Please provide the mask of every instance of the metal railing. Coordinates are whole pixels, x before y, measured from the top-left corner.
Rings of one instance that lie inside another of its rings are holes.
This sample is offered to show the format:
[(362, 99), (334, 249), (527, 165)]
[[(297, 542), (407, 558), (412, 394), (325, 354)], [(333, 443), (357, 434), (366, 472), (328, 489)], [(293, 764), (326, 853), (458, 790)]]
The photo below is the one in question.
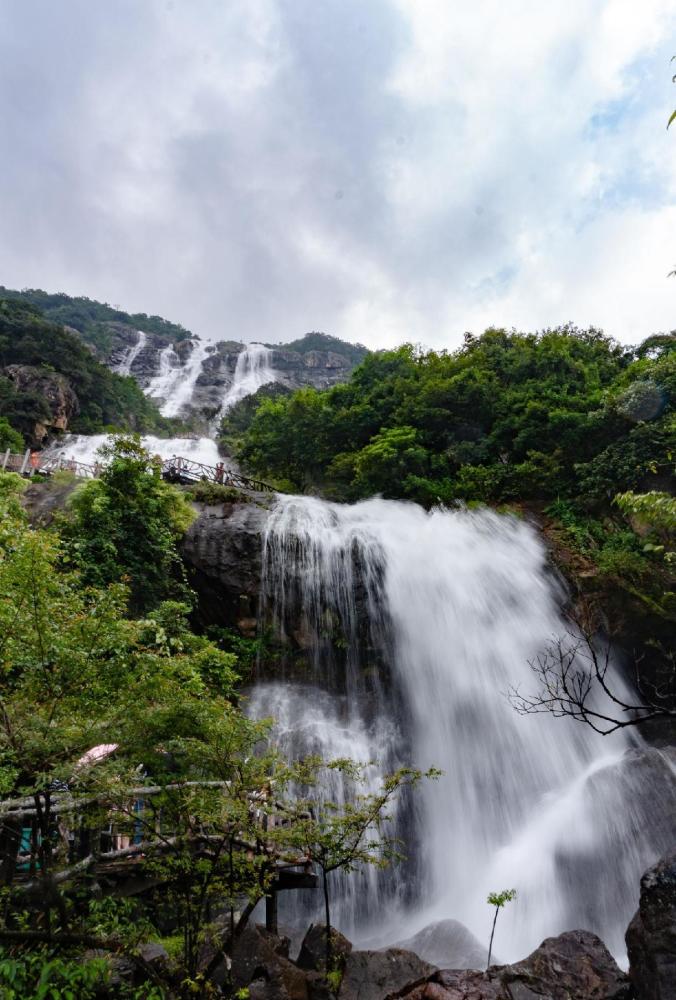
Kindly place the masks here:
[[(186, 485), (197, 482), (209, 482), (255, 492), (275, 492), (275, 488), (259, 479), (245, 476), (228, 468), (222, 462), (213, 467), (181, 456), (174, 456), (161, 462), (160, 469), (162, 477), (167, 481)], [(29, 478), (35, 475), (43, 475), (50, 476), (59, 471), (70, 472), (80, 478), (97, 478), (106, 466), (101, 463), (88, 464), (63, 456), (49, 456), (40, 452), (27, 450), (24, 454), (12, 453), (8, 448), (4, 454), (0, 454), (0, 469), (17, 473), (22, 476)]]

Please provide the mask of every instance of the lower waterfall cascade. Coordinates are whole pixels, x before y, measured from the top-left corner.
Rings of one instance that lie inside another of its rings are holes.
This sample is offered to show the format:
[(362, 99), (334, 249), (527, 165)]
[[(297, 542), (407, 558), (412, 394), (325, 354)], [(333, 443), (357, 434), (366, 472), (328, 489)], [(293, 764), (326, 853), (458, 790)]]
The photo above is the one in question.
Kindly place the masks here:
[[(624, 958), (624, 931), (637, 905), (640, 875), (672, 842), (676, 768), (668, 753), (645, 745), (638, 734), (622, 730), (603, 738), (581, 723), (547, 715), (519, 716), (506, 695), (513, 686), (532, 690), (535, 680), (527, 662), (565, 628), (560, 610), (565, 595), (547, 566), (546, 550), (533, 527), (518, 519), (486, 511), (426, 511), (412, 503), (375, 499), (347, 506), (307, 497), (279, 496), (269, 518), (263, 545), (262, 615), (280, 639), (302, 648), (307, 668), (301, 679), (296, 666), (271, 679), (261, 673), (248, 702), (253, 716), (276, 718), (276, 736), (290, 757), (313, 753), (378, 761), (385, 771), (402, 764), (443, 769), (443, 777), (416, 790), (395, 817), (410, 859), (402, 868), (335, 882), (335, 924), (355, 940), (391, 944), (433, 921), (451, 917), (460, 921), (487, 943), (493, 913), (486, 902), (487, 893), (516, 887), (517, 899), (502, 916), (496, 950), (504, 962), (522, 958), (549, 936), (577, 927), (595, 931), (621, 962)], [(344, 790), (333, 786), (325, 795), (340, 800)]]
[[(208, 437), (161, 438), (153, 435), (142, 435), (141, 442), (151, 455), (159, 455), (163, 461), (178, 456), (213, 467), (221, 460), (216, 442)], [(50, 457), (60, 457), (91, 465), (100, 460), (99, 448), (111, 442), (111, 435), (103, 433), (90, 435), (80, 434), (66, 434), (46, 451)]]

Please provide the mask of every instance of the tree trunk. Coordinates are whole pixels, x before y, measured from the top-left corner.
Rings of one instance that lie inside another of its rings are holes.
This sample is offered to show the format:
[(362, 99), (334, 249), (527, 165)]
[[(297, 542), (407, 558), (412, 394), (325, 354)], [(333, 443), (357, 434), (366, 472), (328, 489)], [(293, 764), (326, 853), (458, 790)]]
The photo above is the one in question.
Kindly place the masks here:
[(325, 911), (326, 935), (326, 971), (327, 975), (331, 971), (332, 959), (332, 939), (330, 921), (330, 910), (329, 893), (327, 877), (327, 872), (323, 868), (323, 888)]
[(490, 939), (488, 952), (487, 971), (490, 966), (490, 961), (491, 957), (493, 940), (497, 918), (499, 910), (499, 907), (496, 906)]

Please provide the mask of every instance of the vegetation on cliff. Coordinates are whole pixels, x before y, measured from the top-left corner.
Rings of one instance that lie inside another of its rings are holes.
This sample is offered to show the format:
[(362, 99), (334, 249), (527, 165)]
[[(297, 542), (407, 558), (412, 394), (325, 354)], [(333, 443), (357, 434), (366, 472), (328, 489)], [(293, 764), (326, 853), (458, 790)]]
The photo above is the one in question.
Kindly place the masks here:
[(362, 362), (369, 352), (363, 344), (354, 344), (329, 334), (316, 331), (306, 333), (302, 338), (286, 343), (268, 344), (269, 347), (305, 354), (311, 351), (330, 351), (347, 358), (353, 366)]
[(11, 290), (0, 286), (0, 298), (14, 299), (36, 307), (49, 321), (61, 326), (71, 327), (79, 333), (83, 340), (104, 357), (109, 353), (112, 339), (109, 323), (120, 323), (145, 332), (158, 334), (175, 342), (186, 340), (192, 336), (191, 332), (179, 324), (173, 323), (158, 316), (141, 313), (131, 314), (106, 303), (102, 303), (84, 296), (70, 296), (64, 293), (49, 293), (40, 289)]
[[(107, 429), (155, 431), (169, 428), (170, 423), (162, 418), (154, 402), (145, 396), (134, 379), (117, 375), (100, 363), (78, 337), (45, 318), (34, 305), (14, 298), (0, 298), (0, 417), (29, 444), (40, 444), (35, 427), (55, 425), (63, 429), (64, 416), (69, 430), (84, 433), (95, 433)], [(64, 383), (75, 395), (75, 402), (65, 406), (63, 414), (57, 414), (46, 398), (43, 385), (50, 378)], [(15, 436), (4, 446), (17, 447), (19, 441)], [(7, 369), (20, 366), (21, 379)]]
[[(20, 499), (26, 484), (17, 475), (0, 472), (0, 664), (3, 680), (0, 702), (0, 992), (5, 996), (112, 997), (152, 1000), (216, 995), (210, 979), (217, 972), (227, 984), (232, 951), (256, 905), (270, 890), (280, 870), (319, 861), (328, 870), (384, 864), (395, 856), (387, 829), (386, 807), (400, 790), (419, 780), (421, 773), (405, 769), (383, 779), (382, 788), (364, 787), (363, 767), (313, 758), (292, 766), (281, 759), (270, 740), (269, 723), (252, 721), (238, 708), (236, 655), (189, 628), (191, 593), (183, 586), (176, 595), (170, 580), (178, 558), (177, 543), (192, 514), (183, 493), (161, 481), (150, 457), (132, 436), (115, 441), (102, 479), (76, 488), (69, 511), (48, 530), (30, 526)], [(355, 789), (354, 803), (330, 807), (323, 821), (313, 805), (325, 766), (351, 768)], [(142, 945), (151, 940), (165, 957), (159, 965), (146, 962)], [(110, 965), (122, 961), (123, 975), (114, 983)], [(134, 895), (125, 898), (131, 873)]]

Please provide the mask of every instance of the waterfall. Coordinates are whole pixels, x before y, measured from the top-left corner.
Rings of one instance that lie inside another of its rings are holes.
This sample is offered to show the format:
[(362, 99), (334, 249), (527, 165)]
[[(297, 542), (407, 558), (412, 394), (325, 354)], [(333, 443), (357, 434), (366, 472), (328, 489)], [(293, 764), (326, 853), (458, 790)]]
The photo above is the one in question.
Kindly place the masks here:
[[(151, 455), (158, 455), (164, 460), (179, 456), (214, 467), (220, 459), (216, 443), (209, 437), (181, 438), (161, 438), (151, 435), (143, 435), (140, 441)], [(77, 462), (92, 465), (101, 460), (97, 450), (103, 445), (111, 443), (112, 437), (106, 434), (86, 435), (66, 434), (58, 442), (49, 447), (45, 454), (51, 458), (73, 459)]]
[(169, 417), (179, 416), (183, 407), (189, 404), (192, 398), (196, 383), (202, 370), (202, 365), (207, 352), (207, 345), (198, 340), (193, 342), (193, 349), (184, 367), (179, 370), (177, 378), (160, 409), (162, 416)]
[(674, 769), (666, 754), (644, 746), (638, 736), (620, 731), (604, 739), (582, 724), (548, 715), (518, 716), (505, 694), (514, 686), (533, 689), (534, 679), (527, 662), (565, 628), (559, 612), (563, 595), (547, 569), (546, 552), (535, 530), (523, 521), (486, 511), (425, 511), (413, 504), (375, 499), (348, 507), (303, 497), (279, 497), (270, 517), (264, 542), (263, 614), (281, 638), (303, 652), (308, 672), (300, 678), (296, 655), (272, 684), (262, 677), (251, 696), (253, 714), (277, 716), (279, 741), (291, 757), (318, 750), (329, 757), (346, 752), (363, 760), (378, 758), (384, 770), (403, 763), (442, 768), (443, 778), (425, 785), (400, 807), (396, 820), (410, 854), (408, 865), (368, 883), (368, 892), (354, 898), (339, 888), (338, 925), (361, 940), (378, 934), (383, 944), (408, 936), (432, 920), (454, 917), (487, 942), (492, 914), (485, 901), (488, 892), (515, 887), (519, 895), (501, 920), (499, 955), (507, 961), (524, 957), (547, 936), (580, 926), (598, 933), (620, 960), (624, 953), (623, 934), (637, 904), (640, 874), (673, 839)]
[(275, 381), (275, 374), (271, 364), (272, 350), (259, 343), (250, 343), (238, 355), (232, 384), (224, 396), (218, 416), (218, 420), (236, 403), (248, 395), (255, 393), (261, 386)]
[(137, 342), (130, 348), (129, 348), (123, 359), (113, 370), (118, 374), (124, 376), (129, 376), (132, 371), (132, 367), (137, 357), (143, 349), (147, 340), (145, 332), (139, 330), (137, 333)]
[(159, 371), (149, 382), (145, 390), (147, 396), (165, 401), (170, 398), (183, 373), (180, 360), (174, 349), (173, 343), (168, 345), (159, 352)]

